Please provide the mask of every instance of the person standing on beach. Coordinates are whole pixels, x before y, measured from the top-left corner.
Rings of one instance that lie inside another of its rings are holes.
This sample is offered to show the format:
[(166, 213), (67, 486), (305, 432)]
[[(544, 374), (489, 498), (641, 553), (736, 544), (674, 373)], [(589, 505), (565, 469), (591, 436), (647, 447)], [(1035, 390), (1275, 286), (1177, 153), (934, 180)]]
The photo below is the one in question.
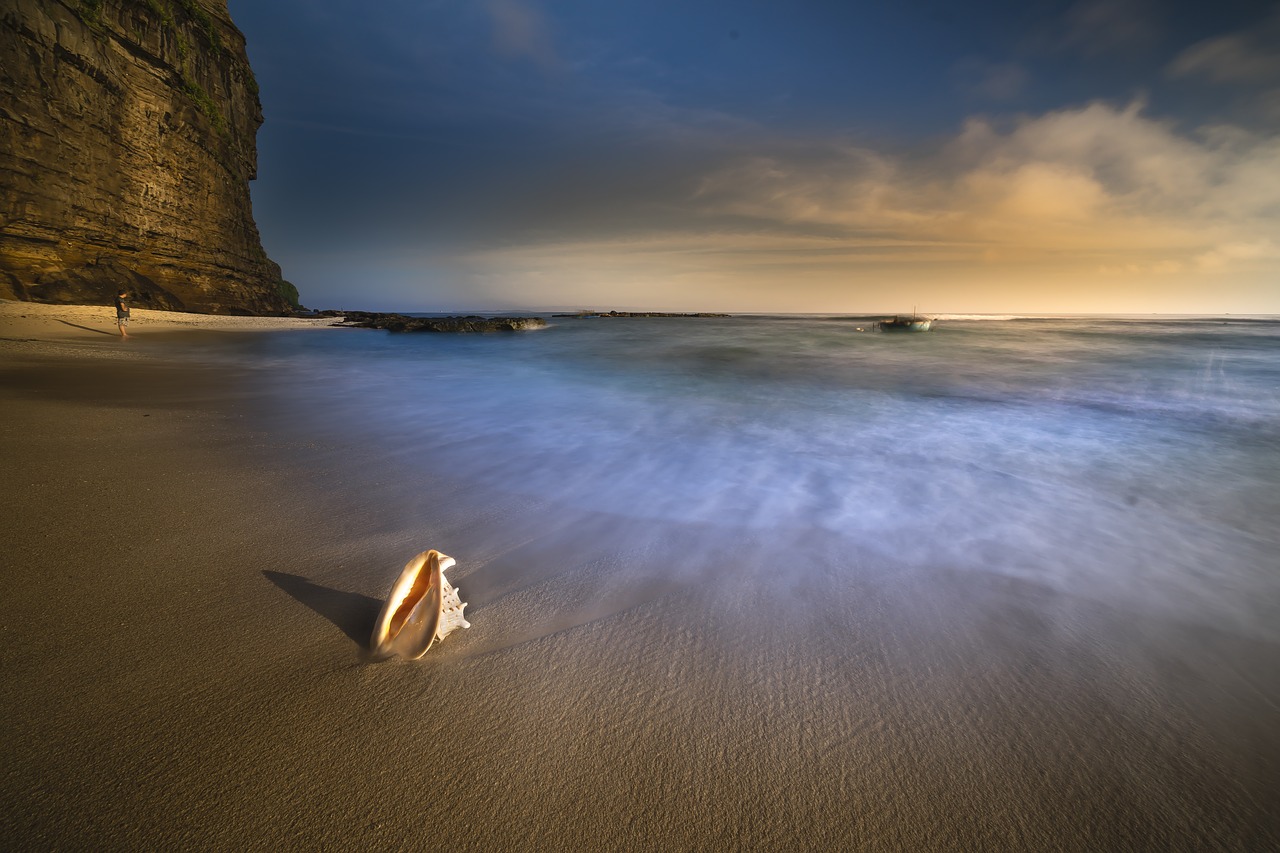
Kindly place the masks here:
[(122, 338), (128, 338), (127, 329), (130, 310), (127, 303), (128, 295), (126, 291), (120, 290), (115, 299), (115, 303), (117, 324)]

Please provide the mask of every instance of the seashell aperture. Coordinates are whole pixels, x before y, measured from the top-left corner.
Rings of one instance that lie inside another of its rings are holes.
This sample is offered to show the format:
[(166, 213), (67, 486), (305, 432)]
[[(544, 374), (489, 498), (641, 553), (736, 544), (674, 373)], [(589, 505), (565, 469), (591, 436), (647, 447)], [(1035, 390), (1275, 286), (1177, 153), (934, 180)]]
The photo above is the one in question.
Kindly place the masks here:
[(444, 571), (456, 564), (454, 559), (433, 549), (420, 553), (408, 562), (393, 587), (375, 625), (370, 646), (375, 657), (401, 657), (414, 660), (422, 657), (435, 641), (440, 640), (456, 629), (471, 627), (462, 614), (467, 603), (460, 601), (458, 592), (444, 576)]

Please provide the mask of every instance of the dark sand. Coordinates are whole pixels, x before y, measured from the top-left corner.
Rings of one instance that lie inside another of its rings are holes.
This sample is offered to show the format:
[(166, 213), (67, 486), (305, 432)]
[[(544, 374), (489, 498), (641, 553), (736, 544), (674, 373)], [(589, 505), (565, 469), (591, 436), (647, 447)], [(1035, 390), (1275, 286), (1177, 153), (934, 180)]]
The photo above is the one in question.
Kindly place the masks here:
[[(87, 357), (101, 351), (0, 347), (4, 594), (0, 599), (4, 665), (3, 843), (7, 849), (479, 849), (1280, 850), (1280, 649), (1266, 642), (1079, 598), (1023, 580), (947, 569), (906, 570), (881, 551), (803, 529), (754, 541), (736, 532), (575, 513), (511, 495), (476, 495), (447, 477), (405, 484), (391, 456), (314, 430), (307, 419), (262, 421), (251, 379), (153, 358)], [(458, 558), (451, 574), (473, 623), (417, 662), (366, 663), (363, 650), (382, 599), (407, 558), (430, 546)]]

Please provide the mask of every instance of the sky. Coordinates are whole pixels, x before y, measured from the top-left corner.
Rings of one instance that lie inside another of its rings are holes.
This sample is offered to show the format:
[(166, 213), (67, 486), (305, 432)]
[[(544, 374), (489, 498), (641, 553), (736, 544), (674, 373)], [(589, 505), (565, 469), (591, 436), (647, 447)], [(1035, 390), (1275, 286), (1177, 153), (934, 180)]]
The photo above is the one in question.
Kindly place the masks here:
[(423, 312), (569, 309), (829, 313), (1280, 313), (1280, 2), (1116, 0), (826, 2), (725, 0), (228, 0), (233, 19), (245, 35), (265, 114), (252, 200), (263, 243), (308, 307)]

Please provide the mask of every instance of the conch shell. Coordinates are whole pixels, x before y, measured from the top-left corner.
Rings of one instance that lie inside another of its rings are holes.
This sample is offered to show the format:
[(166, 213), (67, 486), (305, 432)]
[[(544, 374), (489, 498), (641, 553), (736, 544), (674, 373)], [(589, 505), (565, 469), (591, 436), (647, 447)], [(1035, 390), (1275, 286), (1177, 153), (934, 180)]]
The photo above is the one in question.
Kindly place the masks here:
[(454, 559), (433, 549), (420, 553), (407, 563), (392, 589), (376, 623), (370, 646), (375, 657), (401, 657), (414, 660), (422, 657), (435, 641), (440, 640), (456, 629), (471, 627), (462, 614), (467, 603), (460, 601), (458, 592), (444, 577), (445, 570), (456, 564)]

